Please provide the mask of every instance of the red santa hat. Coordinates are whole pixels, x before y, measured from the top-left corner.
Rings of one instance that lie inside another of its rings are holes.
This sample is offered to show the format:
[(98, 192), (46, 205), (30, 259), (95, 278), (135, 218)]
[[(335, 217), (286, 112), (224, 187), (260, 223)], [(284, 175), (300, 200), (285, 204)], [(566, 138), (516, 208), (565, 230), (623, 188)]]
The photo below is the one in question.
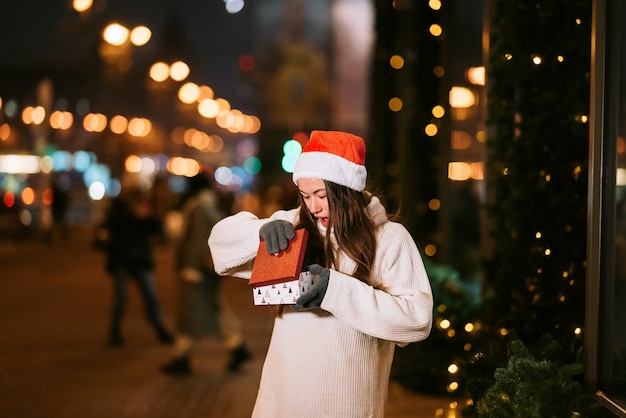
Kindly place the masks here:
[(297, 181), (301, 178), (314, 178), (329, 181), (359, 191), (363, 191), (366, 185), (367, 173), (365, 166), (365, 156), (366, 150), (364, 140), (360, 137), (349, 133), (337, 131), (322, 131), (316, 130), (311, 133), (309, 141), (303, 149), (296, 162), (293, 174), (293, 181), (297, 186)]

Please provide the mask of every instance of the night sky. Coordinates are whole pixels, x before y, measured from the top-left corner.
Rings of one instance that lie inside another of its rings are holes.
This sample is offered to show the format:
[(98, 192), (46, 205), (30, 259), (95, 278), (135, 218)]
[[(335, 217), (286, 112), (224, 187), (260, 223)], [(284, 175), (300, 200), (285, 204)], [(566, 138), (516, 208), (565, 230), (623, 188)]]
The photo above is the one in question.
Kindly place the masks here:
[(252, 52), (251, 29), (252, 11), (248, 5), (238, 14), (230, 14), (226, 11), (222, 0), (95, 0), (91, 10), (82, 15), (72, 9), (70, 0), (52, 0), (22, 1), (3, 2), (0, 13), (0, 69), (18, 71), (35, 67), (68, 68), (79, 66), (92, 55), (104, 27), (111, 22), (116, 21), (130, 28), (140, 25), (148, 26), (152, 31), (152, 38), (148, 44), (134, 51), (136, 60), (155, 61), (160, 58), (161, 45), (173, 41), (165, 38), (175, 19), (180, 31), (177, 43), (182, 44), (180, 54), (193, 61), (190, 77), (194, 82), (211, 85), (221, 97), (235, 96), (237, 59), (240, 55)]

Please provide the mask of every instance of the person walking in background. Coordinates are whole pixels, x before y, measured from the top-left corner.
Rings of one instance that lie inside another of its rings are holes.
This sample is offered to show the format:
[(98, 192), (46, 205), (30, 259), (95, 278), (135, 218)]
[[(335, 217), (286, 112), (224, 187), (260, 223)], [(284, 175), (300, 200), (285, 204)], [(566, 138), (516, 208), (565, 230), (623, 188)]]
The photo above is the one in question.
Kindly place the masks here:
[(237, 371), (243, 363), (251, 357), (243, 336), (240, 322), (221, 295), (221, 277), (215, 273), (207, 240), (213, 225), (224, 217), (218, 196), (212, 188), (209, 177), (203, 172), (188, 179), (188, 190), (182, 201), (183, 227), (177, 243), (175, 258), (175, 268), (178, 285), (177, 328), (174, 348), (171, 361), (160, 368), (165, 374), (191, 374), (191, 358), (193, 349), (199, 339), (204, 336), (216, 336), (222, 338), (231, 355), (226, 370)]
[(154, 277), (153, 238), (161, 235), (163, 228), (161, 220), (153, 215), (146, 188), (138, 181), (128, 181), (123, 185), (119, 196), (112, 201), (104, 223), (109, 235), (109, 239), (106, 245), (106, 268), (113, 281), (113, 300), (109, 338), (110, 345), (122, 345), (124, 341), (122, 331), (122, 321), (127, 302), (128, 290), (128, 281), (134, 280), (140, 291), (147, 319), (154, 329), (158, 340), (163, 343), (173, 343), (173, 338), (164, 325)]
[(240, 212), (224, 219), (214, 226), (209, 241), (216, 272), (249, 279), (260, 238), (265, 240), (268, 253), (275, 254), (287, 248), (297, 228), (304, 228), (310, 233), (304, 256), (304, 269), (317, 276), (315, 284), (298, 298), (292, 308), (285, 305), (276, 306), (273, 332), (264, 364), (253, 417), (368, 417), (379, 418), (384, 416), (391, 368), (395, 347), (427, 339), (432, 325), (433, 295), (419, 250), (407, 229), (399, 223), (391, 220), (379, 198), (366, 190), (365, 145), (362, 138), (348, 133), (335, 131), (313, 131), (295, 166), (292, 179), (299, 191), (299, 206), (294, 209), (277, 211), (268, 218), (260, 219), (248, 212)]

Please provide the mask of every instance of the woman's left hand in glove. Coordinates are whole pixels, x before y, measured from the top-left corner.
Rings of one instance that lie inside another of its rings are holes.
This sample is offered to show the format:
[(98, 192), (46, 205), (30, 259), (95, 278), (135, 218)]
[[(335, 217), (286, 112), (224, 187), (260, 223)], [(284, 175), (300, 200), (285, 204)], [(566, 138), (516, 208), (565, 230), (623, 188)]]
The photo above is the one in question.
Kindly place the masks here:
[(298, 311), (318, 307), (320, 307), (326, 293), (330, 276), (330, 270), (318, 264), (313, 264), (303, 268), (303, 271), (308, 271), (318, 276), (317, 281), (313, 284), (309, 290), (304, 293), (297, 299), (293, 309)]

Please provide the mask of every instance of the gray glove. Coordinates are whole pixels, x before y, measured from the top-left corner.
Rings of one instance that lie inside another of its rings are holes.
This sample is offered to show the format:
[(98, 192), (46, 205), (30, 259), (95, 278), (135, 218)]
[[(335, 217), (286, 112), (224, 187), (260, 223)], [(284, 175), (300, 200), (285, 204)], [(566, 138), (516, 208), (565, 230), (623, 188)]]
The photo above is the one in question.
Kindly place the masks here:
[(320, 307), (326, 293), (330, 276), (330, 270), (318, 264), (313, 264), (303, 268), (303, 271), (308, 271), (319, 276), (315, 284), (313, 284), (309, 290), (304, 293), (297, 299), (293, 309), (297, 311), (311, 308)]
[(259, 232), (259, 237), (264, 240), (265, 240), (267, 253), (272, 254), (277, 254), (281, 251), (287, 249), (289, 244), (289, 240), (293, 239), (295, 235), (294, 225), (287, 221), (281, 220), (275, 220), (267, 223), (262, 226)]

